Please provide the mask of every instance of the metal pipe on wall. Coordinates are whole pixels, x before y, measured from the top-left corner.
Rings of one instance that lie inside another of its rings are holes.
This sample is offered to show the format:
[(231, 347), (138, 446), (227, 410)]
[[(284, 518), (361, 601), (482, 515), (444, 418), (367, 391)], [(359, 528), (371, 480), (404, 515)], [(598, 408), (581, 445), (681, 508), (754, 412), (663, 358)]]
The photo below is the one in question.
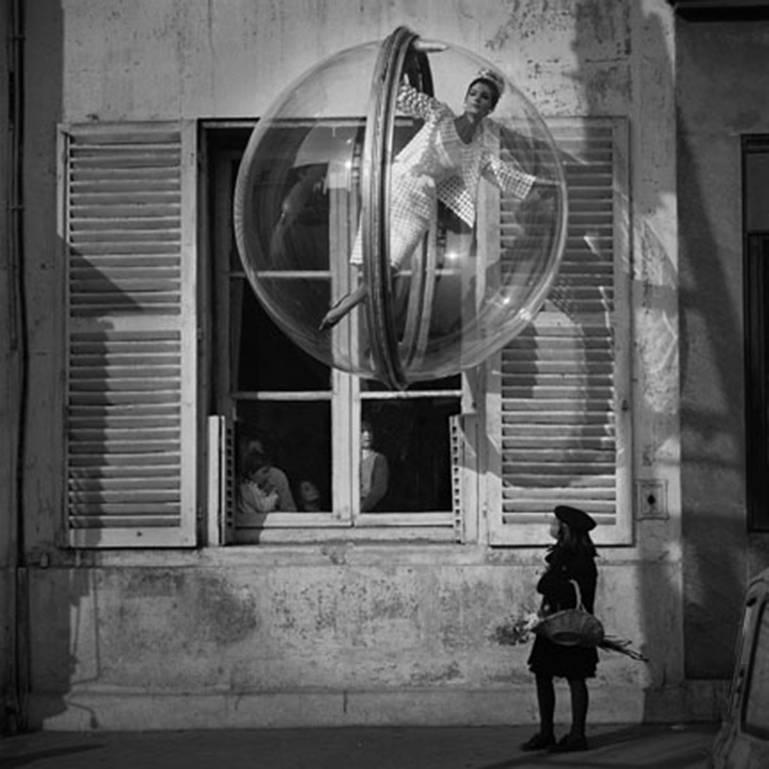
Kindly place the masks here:
[(8, 109), (7, 244), (9, 287), (9, 351), (14, 371), (10, 395), (15, 407), (16, 421), (11, 439), (12, 447), (10, 457), (15, 481), (11, 490), (11, 509), (15, 511), (11, 526), (14, 585), (12, 604), (13, 643), (12, 647), (10, 701), (6, 703), (7, 729), (12, 732), (25, 731), (27, 724), (27, 706), (29, 687), (29, 649), (28, 582), (26, 568), (24, 526), (24, 478), (25, 430), (28, 390), (28, 358), (23, 248), (24, 230), (23, 172), (24, 132), (24, 0), (12, 0), (7, 6), (8, 12)]

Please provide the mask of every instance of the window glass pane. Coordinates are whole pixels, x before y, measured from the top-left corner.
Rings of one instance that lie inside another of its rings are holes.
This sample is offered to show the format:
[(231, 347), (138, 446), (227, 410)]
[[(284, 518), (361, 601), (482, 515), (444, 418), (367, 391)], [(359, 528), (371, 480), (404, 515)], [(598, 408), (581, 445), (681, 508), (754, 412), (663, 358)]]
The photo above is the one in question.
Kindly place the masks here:
[[(330, 406), (329, 401), (297, 402), (260, 402), (240, 401), (237, 408), (237, 459), (239, 464), (248, 448), (258, 442), (271, 459), (273, 464), (286, 474), (297, 510), (311, 511), (315, 508), (325, 511), (331, 510), (331, 429)], [(311, 491), (308, 484), (312, 485), (317, 493)]]
[[(236, 375), (236, 391), (278, 391), (282, 392), (325, 391), (330, 390), (330, 369), (302, 350), (291, 340), (286, 337), (269, 318), (257, 300), (249, 285), (242, 279), (236, 279), (233, 283), (232, 299), (234, 315), (233, 337), (239, 340), (237, 364), (234, 368)], [(236, 303), (242, 306), (237, 313)]]
[(450, 511), (452, 507), (449, 416), (459, 413), (459, 398), (447, 396), (403, 399), (366, 399), (362, 405), (362, 421), (371, 424), (373, 449), (384, 455), (388, 466), (389, 476), (386, 493), (372, 512), (407, 512)]
[(753, 649), (753, 659), (747, 689), (745, 704), (744, 730), (769, 740), (769, 611), (764, 603), (758, 623)]

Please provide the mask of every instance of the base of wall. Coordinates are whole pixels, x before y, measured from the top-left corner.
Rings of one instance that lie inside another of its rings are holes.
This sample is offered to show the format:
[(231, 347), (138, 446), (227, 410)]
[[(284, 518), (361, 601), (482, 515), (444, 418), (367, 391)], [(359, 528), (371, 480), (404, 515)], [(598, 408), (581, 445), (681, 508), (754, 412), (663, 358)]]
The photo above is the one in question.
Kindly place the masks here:
[[(537, 709), (533, 686), (512, 686), (503, 690), (412, 690), (396, 692), (341, 692), (155, 694), (120, 691), (80, 690), (61, 695), (33, 694), (30, 699), (30, 727), (54, 731), (224, 729), (369, 726), (470, 726), (523, 725), (537, 722)], [(597, 687), (591, 690), (590, 723), (659, 723), (712, 722), (720, 720), (728, 681), (692, 681), (677, 687), (646, 691), (634, 690), (627, 686)], [(564, 684), (558, 684), (556, 720), (560, 723), (569, 723), (568, 687)]]

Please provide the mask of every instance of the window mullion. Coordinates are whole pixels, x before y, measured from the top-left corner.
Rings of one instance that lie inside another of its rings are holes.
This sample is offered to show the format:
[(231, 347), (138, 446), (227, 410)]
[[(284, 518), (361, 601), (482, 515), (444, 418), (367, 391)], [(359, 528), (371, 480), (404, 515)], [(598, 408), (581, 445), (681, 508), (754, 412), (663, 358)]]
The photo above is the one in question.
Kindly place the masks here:
[(333, 368), (331, 373), (332, 381), (332, 508), (336, 519), (351, 523), (357, 503), (355, 491), (358, 486), (358, 462), (357, 457), (359, 437), (360, 388), (356, 377)]

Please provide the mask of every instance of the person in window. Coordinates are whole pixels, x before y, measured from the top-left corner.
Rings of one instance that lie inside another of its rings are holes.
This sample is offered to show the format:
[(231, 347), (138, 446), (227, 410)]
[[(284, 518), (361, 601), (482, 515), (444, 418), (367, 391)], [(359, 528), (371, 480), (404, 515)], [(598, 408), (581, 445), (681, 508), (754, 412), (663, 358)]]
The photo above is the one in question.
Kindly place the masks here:
[(373, 512), (387, 491), (389, 480), (389, 467), (385, 455), (375, 450), (374, 445), (374, 432), (370, 422), (363, 421), (361, 425), (360, 491), (361, 512)]
[(269, 460), (269, 468), (267, 472), (267, 484), (278, 492), (279, 498), (279, 505), (278, 510), (282, 511), (293, 512), (297, 511), (297, 507), (287, 475), (283, 470), (275, 466), (272, 461), (272, 456), (261, 437), (251, 435), (245, 437), (241, 444), (241, 456), (245, 456), (253, 450), (262, 454)]
[(300, 482), (299, 487), (299, 491), (300, 507), (303, 512), (317, 512), (321, 511), (320, 494), (319, 490), (314, 482), (305, 479)]
[(286, 475), (280, 469), (273, 466), (269, 456), (258, 448), (250, 447), (241, 461), (241, 480), (239, 488), (239, 509), (241, 513), (296, 512), (296, 507)]
[[(540, 721), (540, 731), (521, 746), (526, 751), (547, 749), (554, 753), (585, 750), (589, 747), (585, 735), (586, 720), (589, 701), (586, 679), (595, 676), (598, 657), (596, 648), (558, 645), (546, 638), (537, 635), (528, 662), (530, 670), (535, 674)], [(577, 606), (577, 598), (572, 579), (578, 584), (583, 604), (587, 611), (593, 612), (598, 570), (595, 565), (596, 550), (589, 533), (596, 525), (594, 519), (581, 510), (568, 506), (560, 505), (555, 507), (550, 532), (556, 541), (546, 556), (547, 568), (537, 585), (537, 591), (543, 595), (541, 613), (545, 615)], [(557, 743), (554, 734), (555, 692), (553, 682), (554, 677), (566, 678), (570, 687), (572, 722), (570, 732)]]
[[(462, 114), (457, 115), (445, 104), (403, 82), (398, 91), (397, 106), (402, 112), (425, 121), (421, 129), (396, 157), (391, 170), (390, 227), (390, 263), (393, 273), (397, 272), (419, 244), (429, 229), (439, 201), (472, 229), (475, 223), (477, 192), (481, 176), (521, 201), (528, 196), (537, 178), (524, 171), (517, 161), (503, 161), (485, 146), (485, 120), (494, 109), (504, 90), (504, 80), (500, 74), (490, 69), (482, 69), (467, 87)], [(321, 320), (320, 329), (325, 330), (334, 326), (367, 296), (367, 287), (363, 284), (338, 300)], [(358, 266), (362, 264), (361, 236), (358, 232), (350, 261)]]

